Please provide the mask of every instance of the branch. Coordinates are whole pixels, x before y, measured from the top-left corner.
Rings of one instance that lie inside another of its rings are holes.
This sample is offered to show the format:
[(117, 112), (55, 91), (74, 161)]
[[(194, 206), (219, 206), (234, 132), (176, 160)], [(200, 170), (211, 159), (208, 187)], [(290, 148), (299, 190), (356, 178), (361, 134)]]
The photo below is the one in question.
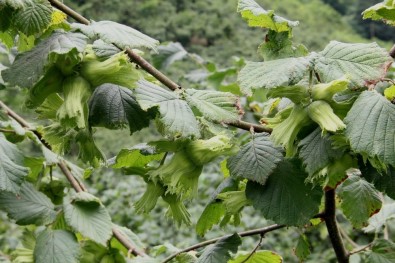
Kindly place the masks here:
[(373, 243), (370, 243), (365, 246), (359, 247), (358, 247), (351, 251), (350, 254), (351, 255), (356, 254), (372, 247)]
[[(181, 86), (172, 80), (160, 71), (153, 66), (147, 61), (142, 57), (135, 53), (130, 49), (124, 50), (131, 60), (138, 65), (147, 72), (164, 85), (174, 91), (182, 88)], [(57, 0), (48, 0), (52, 6), (58, 9), (80, 23), (88, 25), (90, 21), (69, 7), (62, 3)], [(252, 127), (256, 133), (265, 132), (271, 133), (271, 129), (258, 124), (255, 124), (242, 121), (238, 121), (234, 122), (225, 123), (234, 127), (250, 131)], [(122, 50), (121, 48), (114, 44), (118, 49)]]
[(393, 58), (395, 58), (395, 45), (393, 45), (389, 52), (389, 55)]
[[(41, 135), (35, 130), (32, 127), (29, 123), (16, 113), (0, 100), (0, 108), (2, 108), (8, 116), (16, 121), (23, 127), (34, 132), (37, 136), (40, 141), (43, 145), (49, 149), (48, 144), (43, 140)], [(84, 185), (76, 180), (69, 168), (64, 161), (59, 161), (57, 164), (75, 191), (78, 192), (87, 191)], [(129, 242), (126, 237), (115, 228), (113, 228), (112, 230), (115, 238), (130, 251), (133, 255), (137, 256), (141, 256), (143, 257), (147, 255), (143, 252), (139, 251), (134, 247), (134, 245)]]
[(335, 191), (336, 190), (332, 189), (325, 192), (325, 214), (324, 218), (330, 239), (338, 261), (340, 263), (349, 263), (349, 254), (346, 250), (343, 243), (337, 224), (335, 216), (336, 209), (335, 198)]
[[(183, 253), (187, 252), (207, 246), (215, 243), (221, 239), (224, 238), (231, 236), (232, 235), (226, 235), (220, 237), (205, 241), (194, 245), (184, 249), (178, 252), (173, 254), (164, 260), (162, 263), (166, 263), (171, 261), (174, 258)], [(242, 237), (257, 235), (259, 235), (258, 234), (262, 236), (269, 232), (286, 227), (285, 225), (281, 225), (275, 224), (270, 226), (258, 229), (251, 230), (238, 233), (239, 236)]]

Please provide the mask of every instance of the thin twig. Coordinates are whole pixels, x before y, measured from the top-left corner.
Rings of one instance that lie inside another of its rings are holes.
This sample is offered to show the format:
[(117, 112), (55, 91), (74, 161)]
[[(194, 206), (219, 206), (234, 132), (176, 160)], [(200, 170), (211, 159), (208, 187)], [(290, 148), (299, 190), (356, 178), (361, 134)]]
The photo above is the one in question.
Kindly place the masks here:
[(355, 248), (355, 249), (350, 252), (350, 255), (358, 253), (367, 249), (371, 247), (373, 243), (369, 243), (368, 245), (360, 247)]
[[(130, 49), (124, 50), (131, 60), (143, 69), (150, 74), (164, 85), (173, 91), (181, 88), (181, 86), (172, 80), (160, 71), (153, 66), (147, 61), (142, 57), (135, 53)], [(75, 20), (80, 23), (88, 25), (90, 22), (89, 20), (67, 6), (57, 0), (49, 0), (52, 6), (58, 9), (74, 19)], [(243, 121), (238, 121), (234, 122), (229, 122), (225, 124), (235, 127), (249, 131), (252, 126), (255, 132), (266, 132), (270, 133), (272, 129), (256, 124), (250, 123)]]
[(338, 227), (341, 234), (344, 239), (349, 243), (350, 243), (351, 247), (352, 245), (354, 249), (355, 248), (361, 247), (359, 245), (352, 240), (341, 226)]
[(251, 252), (247, 258), (240, 263), (244, 263), (248, 261), (258, 249), (261, 245), (263, 240), (264, 235), (262, 233), (260, 236), (260, 239), (258, 243), (255, 247)]
[(10, 133), (14, 134), (17, 133), (13, 130), (11, 130), (0, 128), (0, 132), (3, 133)]
[[(221, 239), (231, 236), (232, 235), (227, 235), (205, 241), (194, 245), (179, 251), (179, 252), (173, 254), (166, 258), (162, 263), (166, 263), (169, 262), (174, 258), (183, 253), (187, 252), (207, 246), (215, 243)], [(238, 233), (239, 236), (242, 237), (257, 235), (258, 234), (263, 235), (269, 232), (286, 227), (285, 225), (281, 225), (275, 224), (270, 226), (258, 229), (251, 230)]]
[(147, 256), (145, 253), (138, 250), (133, 246), (131, 246), (129, 240), (124, 235), (124, 234), (114, 227), (112, 230), (113, 234), (113, 235), (124, 247), (128, 248), (128, 254), (131, 253), (136, 256), (140, 256), (143, 257)]
[[(60, 169), (70, 183), (73, 188), (76, 192), (81, 192), (86, 190), (85, 186), (80, 182), (76, 180), (69, 168), (65, 162), (61, 160), (57, 164)], [(130, 251), (133, 255), (138, 256), (146, 256), (145, 252), (138, 251), (135, 246), (131, 243), (115, 228), (113, 228), (113, 233), (115, 238)], [(5, 111), (8, 116), (12, 118), (16, 121), (23, 127), (29, 130), (35, 131), (29, 123), (16, 113), (0, 100), (0, 107)], [(47, 145), (43, 140), (40, 133), (35, 133), (40, 141), (45, 146)]]
[(324, 218), (329, 236), (338, 261), (340, 263), (349, 263), (349, 255), (344, 246), (337, 224), (335, 216), (336, 209), (335, 198), (335, 191), (336, 190), (332, 189), (325, 192), (325, 216)]

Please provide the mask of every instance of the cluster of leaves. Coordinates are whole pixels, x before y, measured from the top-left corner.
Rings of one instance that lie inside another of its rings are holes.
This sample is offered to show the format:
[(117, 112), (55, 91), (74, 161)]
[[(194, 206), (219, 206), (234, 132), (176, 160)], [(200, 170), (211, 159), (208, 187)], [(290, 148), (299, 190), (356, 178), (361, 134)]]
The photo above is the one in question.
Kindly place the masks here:
[[(150, 213), (160, 198), (169, 206), (166, 215), (179, 224), (191, 224), (191, 219), (184, 203), (197, 196), (199, 178), (204, 166), (219, 157), (225, 158), (221, 167), (225, 176), (197, 222), (196, 231), (201, 237), (215, 225), (240, 224), (243, 207), (251, 206), (265, 218), (280, 224), (297, 227), (305, 231), (313, 229), (318, 223), (312, 219), (320, 212), (324, 191), (337, 191), (342, 212), (354, 228), (377, 232), (393, 214), (393, 206), (384, 204), (383, 194), (395, 199), (393, 176), (395, 164), (394, 86), (384, 78), (393, 60), (378, 44), (349, 44), (331, 41), (322, 52), (308, 52), (305, 46), (292, 43), (292, 28), (298, 26), (298, 22), (288, 20), (264, 9), (252, 0), (239, 0), (238, 11), (250, 26), (269, 29), (265, 41), (258, 49), (264, 62), (245, 62), (240, 58), (232, 69), (218, 70), (212, 63), (206, 63), (204, 76), (190, 75), (191, 80), (209, 84), (210, 89), (185, 89), (169, 90), (131, 61), (121, 49), (143, 54), (137, 47), (160, 52), (155, 61), (158, 66), (166, 66), (189, 55), (178, 43), (157, 48), (158, 42), (134, 29), (111, 21), (92, 22), (88, 25), (66, 22), (64, 14), (54, 10), (47, 1), (1, 1), (0, 6), (0, 18), (0, 39), (8, 48), (17, 44), (19, 52), (10, 67), (1, 71), (5, 86), (17, 86), (28, 90), (25, 105), (36, 111), (38, 118), (47, 120), (46, 125), (31, 131), (27, 125), (10, 118), (1, 121), (0, 146), (0, 207), (19, 225), (27, 226), (21, 248), (13, 253), (15, 262), (126, 262), (129, 253), (111, 233), (118, 232), (140, 251), (144, 246), (129, 229), (114, 225), (108, 212), (99, 198), (85, 191), (81, 181), (91, 173), (64, 160), (61, 156), (78, 147), (80, 160), (93, 167), (106, 166), (142, 177), (147, 185), (146, 193), (134, 204), (138, 213)], [(251, 253), (237, 253), (242, 238), (236, 234), (222, 238), (200, 254), (182, 253), (175, 258), (179, 262), (282, 262), (281, 256), (274, 252), (256, 249)], [(164, 138), (121, 150), (117, 156), (107, 160), (93, 139), (94, 127), (118, 129), (128, 126), (131, 134), (150, 125), (151, 120)], [(256, 133), (253, 128), (240, 136), (227, 125), (237, 125), (245, 108), (240, 101), (247, 101), (254, 115), (271, 133)], [(380, 259), (394, 260), (395, 243), (375, 238), (369, 251), (360, 253), (370, 262)], [(15, 144), (27, 139), (40, 147), (43, 152), (37, 157), (26, 157)], [(302, 261), (308, 254), (309, 246), (305, 235), (301, 235), (295, 253)], [(383, 7), (379, 6), (366, 11), (369, 17), (389, 19), (394, 16), (382, 16)], [(159, 262), (154, 257), (136, 257), (131, 262)], [(164, 246), (156, 250), (156, 256), (172, 250)], [(20, 47), (22, 39), (31, 39), (29, 46)], [(237, 82), (228, 83), (228, 78), (237, 75)], [(60, 172), (69, 177), (66, 182)], [(394, 9), (385, 2), (385, 8)], [(248, 100), (239, 100), (244, 94)]]

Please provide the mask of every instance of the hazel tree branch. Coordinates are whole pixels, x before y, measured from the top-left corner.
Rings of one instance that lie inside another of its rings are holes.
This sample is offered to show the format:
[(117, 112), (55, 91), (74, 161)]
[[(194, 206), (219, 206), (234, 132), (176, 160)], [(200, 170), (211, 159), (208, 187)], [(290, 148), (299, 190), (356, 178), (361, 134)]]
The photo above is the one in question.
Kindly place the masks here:
[[(231, 236), (232, 235), (227, 235), (223, 236), (208, 240), (191, 246), (179, 251), (179, 252), (173, 254), (168, 257), (164, 260), (163, 259), (162, 263), (166, 263), (169, 262), (176, 257), (181, 254), (184, 253), (204, 247), (215, 243), (221, 239), (224, 238)], [(283, 225), (275, 224), (270, 226), (262, 228), (240, 232), (237, 234), (241, 237), (245, 237), (249, 236), (258, 235), (264, 236), (266, 233), (279, 229), (286, 227), (286, 225)]]
[(349, 263), (349, 254), (344, 245), (339, 229), (337, 225), (335, 214), (336, 212), (336, 208), (335, 191), (336, 190), (332, 189), (325, 192), (325, 210), (323, 219), (324, 219), (327, 229), (329, 237), (336, 255), (337, 259), (339, 263)]
[[(37, 137), (43, 145), (49, 149), (48, 145), (43, 139), (40, 133), (37, 132), (29, 123), (0, 100), (0, 109), (3, 109), (6, 114), (11, 118), (18, 122), (21, 126), (28, 130), (33, 131), (37, 136)], [(76, 192), (81, 192), (86, 190), (85, 186), (80, 182), (76, 180), (71, 171), (67, 165), (62, 159), (57, 164), (60, 169), (70, 183), (73, 188)], [(148, 256), (144, 252), (140, 251), (132, 244), (128, 240), (120, 231), (113, 227), (112, 231), (115, 238), (124, 246), (129, 250), (129, 252), (136, 256), (141, 256), (143, 257)]]
[[(172, 80), (152, 65), (142, 57), (137, 54), (130, 49), (124, 50), (131, 60), (164, 85), (168, 88), (174, 91), (175, 90), (181, 89), (181, 86)], [(66, 5), (62, 3), (57, 0), (48, 0), (52, 6), (58, 9), (66, 14), (78, 22), (87, 25), (91, 24), (89, 20)], [(228, 122), (225, 124), (245, 130), (249, 131), (252, 127), (255, 132), (266, 132), (271, 133), (271, 129), (258, 124), (255, 124), (243, 121), (235, 121), (231, 122)], [(115, 45), (117, 48), (122, 49)]]

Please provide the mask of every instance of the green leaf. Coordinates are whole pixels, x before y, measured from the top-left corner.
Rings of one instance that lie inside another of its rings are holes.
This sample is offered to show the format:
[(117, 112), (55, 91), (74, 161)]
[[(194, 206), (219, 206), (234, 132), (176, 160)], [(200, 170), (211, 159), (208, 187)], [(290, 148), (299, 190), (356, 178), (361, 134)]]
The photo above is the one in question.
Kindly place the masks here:
[(111, 219), (107, 211), (97, 198), (90, 194), (85, 192), (75, 193), (72, 197), (65, 197), (63, 205), (66, 223), (76, 231), (98, 243), (105, 245), (107, 241), (111, 238), (112, 232), (112, 224)]
[(276, 169), (269, 177), (264, 186), (260, 184), (250, 181), (247, 183), (246, 194), (247, 198), (251, 200), (254, 207), (261, 212), (266, 219), (272, 220), (279, 224), (283, 224), (295, 226), (307, 223), (314, 215), (318, 213), (322, 193), (321, 189), (314, 187), (309, 183), (305, 184), (305, 180), (307, 175), (301, 165), (300, 161), (293, 159), (287, 159), (278, 164)]
[(108, 159), (108, 164), (113, 168), (118, 169), (122, 168), (126, 168), (128, 174), (132, 174), (135, 173), (144, 175), (150, 169), (149, 164), (153, 161), (160, 161), (163, 157), (164, 153), (156, 153), (155, 147), (149, 146), (146, 144), (139, 144), (127, 149), (122, 149), (117, 155), (117, 156), (109, 160)]
[(381, 209), (382, 203), (379, 192), (369, 183), (363, 179), (358, 176), (352, 175), (342, 183), (338, 190), (338, 195), (341, 199), (341, 208), (346, 217), (347, 217), (355, 228), (361, 228), (366, 225), (368, 220), (372, 215), (376, 213)]
[(378, 213), (370, 217), (368, 221), (369, 225), (364, 228), (363, 227), (364, 232), (369, 233), (377, 233), (381, 232), (387, 221), (395, 218), (395, 203), (390, 203), (392, 204), (384, 204)]
[(298, 26), (299, 22), (297, 21), (291, 21), (279, 16), (275, 15), (273, 10), (267, 11), (260, 6), (253, 0), (239, 0), (238, 7), (237, 11), (241, 13), (242, 17), (247, 21), (249, 26), (253, 27), (257, 27), (268, 28), (275, 31), (279, 32), (286, 31), (291, 31), (292, 27)]
[(222, 200), (226, 210), (226, 214), (229, 216), (234, 216), (238, 217), (241, 215), (239, 215), (242, 209), (246, 206), (251, 205), (251, 203), (249, 199), (247, 199), (246, 195), (244, 190), (240, 191), (230, 191), (222, 193), (220, 193), (217, 197)]
[(227, 262), (231, 257), (230, 253), (236, 253), (238, 249), (242, 242), (240, 237), (236, 232), (235, 234), (223, 238), (218, 241), (213, 245), (211, 245), (204, 249), (203, 253), (198, 259), (196, 263), (212, 263)]
[(132, 133), (145, 127), (149, 126), (150, 118), (149, 114), (141, 109), (134, 96), (132, 91), (126, 88), (116, 85), (107, 83), (96, 88), (89, 102), (89, 122), (90, 126), (103, 126), (110, 129), (115, 129), (122, 128), (126, 125), (129, 125), (130, 131)]
[(369, 163), (364, 163), (361, 159), (359, 163), (359, 168), (362, 174), (362, 175), (366, 180), (374, 185), (376, 189), (382, 192), (390, 197), (390, 198), (395, 199), (395, 169), (392, 167), (390, 167), (385, 171), (380, 172), (376, 169)]
[(363, 12), (362, 14), (364, 19), (380, 20), (386, 23), (391, 25), (395, 25), (395, 5), (393, 1), (391, 0), (386, 0), (382, 2), (370, 7), (364, 11)]
[(6, 191), (14, 193), (18, 193), (23, 182), (29, 171), (24, 164), (24, 158), (22, 154), (16, 146), (8, 141), (1, 132), (0, 134), (0, 191)]
[(202, 213), (198, 220), (196, 224), (196, 233), (201, 236), (204, 236), (207, 231), (209, 231), (212, 227), (220, 222), (222, 217), (225, 215), (225, 207), (222, 202), (215, 202), (208, 204)]
[(265, 61), (284, 58), (291, 57), (300, 57), (308, 55), (308, 51), (306, 47), (302, 45), (293, 46), (293, 44), (291, 40), (288, 32), (277, 32), (273, 30), (269, 30), (268, 34), (266, 35), (265, 42), (259, 46), (258, 53), (263, 57)]
[(189, 105), (198, 109), (207, 119), (219, 122), (224, 122), (235, 121), (239, 119), (243, 113), (240, 103), (239, 98), (231, 93), (227, 92), (223, 92), (207, 90), (203, 90), (187, 89), (185, 95), (186, 95), (186, 99)]
[(100, 263), (101, 259), (108, 253), (108, 251), (107, 247), (99, 244), (90, 240), (84, 240), (84, 242), (80, 245), (82, 245), (82, 249), (80, 259), (80, 263)]
[(92, 44), (92, 48), (96, 56), (100, 58), (107, 59), (116, 54), (119, 53), (119, 49), (113, 45), (111, 44), (109, 44), (100, 39), (98, 39)]
[(72, 24), (72, 28), (78, 29), (89, 37), (92, 38), (100, 38), (105, 42), (109, 44), (114, 44), (122, 49), (131, 48), (135, 48), (146, 47), (151, 49), (156, 50), (156, 46), (160, 43), (158, 41), (128, 26), (111, 21), (100, 21), (98, 22), (91, 22), (90, 25), (77, 24), (77, 23)]
[(188, 55), (188, 53), (180, 43), (176, 42), (171, 42), (167, 44), (159, 46), (158, 49), (158, 54), (153, 55), (153, 63), (155, 67), (161, 69), (165, 69), (175, 62), (184, 58)]
[(301, 234), (298, 240), (298, 242), (294, 251), (295, 254), (302, 263), (311, 253), (310, 249), (310, 245), (306, 236), (307, 235)]
[(276, 253), (272, 251), (263, 250), (259, 250), (252, 254), (243, 254), (238, 256), (234, 259), (233, 259), (227, 262), (229, 263), (282, 263), (283, 261), (282, 257)]
[(15, 10), (9, 6), (3, 5), (2, 4), (0, 11), (0, 31), (3, 32), (7, 31), (9, 28), (11, 24), (13, 16), (14, 16)]
[(35, 262), (40, 263), (60, 263), (64, 262), (73, 263), (79, 263), (80, 247), (74, 234), (68, 231), (62, 230), (56, 230), (46, 229), (39, 234), (37, 238), (36, 245), (34, 251), (34, 256)]
[(32, 184), (26, 182), (22, 184), (20, 191), (18, 195), (8, 192), (0, 192), (0, 209), (4, 210), (8, 213), (9, 217), (15, 220), (17, 224), (22, 225), (28, 225), (32, 224), (39, 225), (44, 225), (52, 223), (56, 217), (56, 211), (54, 210), (54, 206), (51, 202), (49, 198), (42, 193), (36, 190)]
[(28, 5), (33, 3), (33, 0), (3, 0), (2, 2), (6, 5), (13, 7), (15, 9), (23, 8), (24, 7)]
[(66, 54), (70, 52), (82, 52), (85, 47), (87, 39), (83, 34), (77, 33), (59, 31), (54, 33), (48, 38), (39, 43), (35, 48), (27, 52), (17, 55), (14, 62), (11, 67), (1, 72), (3, 79), (11, 85), (30, 88), (35, 84), (44, 73), (44, 70), (51, 64), (54, 56), (50, 54)]
[(395, 168), (395, 106), (388, 101), (381, 95), (373, 91), (364, 91), (357, 99), (344, 120), (347, 126), (346, 131), (346, 135), (350, 142), (351, 149), (356, 152), (360, 153), (364, 156), (368, 156), (372, 158), (378, 158), (379, 161), (387, 165), (391, 165)]
[(339, 156), (339, 152), (332, 148), (329, 134), (323, 135), (321, 130), (322, 129), (318, 128), (303, 139), (299, 144), (300, 149), (299, 154), (300, 158), (303, 160), (303, 164), (306, 166), (306, 170), (311, 176), (330, 163), (330, 161)]
[[(46, 71), (44, 76), (36, 83), (34, 85), (29, 91), (28, 96), (25, 103), (28, 108), (35, 108), (39, 106), (50, 96), (52, 97), (47, 101), (47, 104), (52, 104), (51, 100), (54, 101), (57, 93), (61, 93), (63, 85), (60, 84), (63, 82), (64, 77), (60, 70), (53, 66)], [(63, 104), (63, 99), (59, 98)]]
[(52, 9), (51, 5), (45, 1), (40, 2), (36, 2), (30, 3), (25, 5), (25, 7), (19, 10), (15, 14), (13, 18), (14, 25), (18, 30), (22, 32), (28, 36), (40, 33), (46, 29), (50, 25), (51, 21)]
[(180, 99), (177, 93), (166, 90), (147, 81), (139, 81), (136, 91), (136, 98), (143, 110), (147, 110), (153, 107), (159, 107), (159, 111), (161, 116), (160, 120), (163, 125), (165, 130), (172, 135), (178, 137), (199, 137), (200, 135), (197, 121), (191, 109), (185, 101)]
[(274, 170), (279, 162), (283, 161), (283, 154), (281, 148), (274, 146), (267, 134), (254, 134), (251, 141), (244, 145), (240, 150), (237, 155), (230, 157), (227, 162), (227, 166), (230, 172), (231, 176), (248, 179), (263, 185), (269, 176)]
[(392, 63), (393, 60), (385, 49), (379, 47), (376, 43), (366, 44), (348, 44), (335, 41), (331, 41), (322, 52), (320, 52), (314, 62), (315, 64), (315, 69), (321, 78), (322, 82), (329, 82), (333, 80), (340, 79), (346, 75), (355, 86), (363, 86), (373, 81), (374, 82), (384, 77), (388, 66)]
[(367, 253), (369, 255), (366, 259), (366, 263), (391, 263), (395, 261), (395, 244), (392, 242), (387, 240), (381, 239), (376, 239), (372, 247), (372, 251)]
[(252, 96), (252, 89), (265, 88), (269, 89), (281, 86), (288, 86), (297, 84), (306, 74), (310, 68), (310, 59), (306, 57), (300, 57), (296, 58), (286, 58), (262, 62), (247, 62), (245, 67), (239, 72), (238, 79), (242, 92), (248, 96)]

